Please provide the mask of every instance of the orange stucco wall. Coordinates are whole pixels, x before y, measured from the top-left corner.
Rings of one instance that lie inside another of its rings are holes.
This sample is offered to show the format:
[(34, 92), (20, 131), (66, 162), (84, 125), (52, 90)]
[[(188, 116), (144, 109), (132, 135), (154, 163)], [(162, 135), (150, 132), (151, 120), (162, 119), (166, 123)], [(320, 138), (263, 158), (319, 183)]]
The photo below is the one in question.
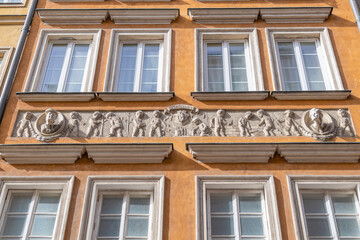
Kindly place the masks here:
[[(356, 130), (360, 134), (360, 86), (360, 64), (358, 60), (360, 55), (360, 33), (356, 25), (348, 0), (295, 0), (291, 1), (279, 0), (270, 1), (254, 0), (249, 1), (204, 3), (193, 0), (177, 0), (161, 3), (126, 3), (113, 0), (97, 3), (54, 3), (48, 0), (39, 0), (38, 8), (180, 8), (180, 17), (170, 25), (116, 25), (109, 20), (99, 25), (49, 25), (42, 23), (37, 15), (35, 16), (0, 129), (0, 144), (31, 143), (40, 143), (34, 139), (22, 139), (10, 137), (18, 111), (29, 110), (44, 110), (51, 107), (57, 110), (113, 110), (144, 110), (163, 109), (174, 104), (188, 104), (200, 109), (308, 109), (315, 107), (322, 109), (330, 109), (349, 108)], [(194, 7), (220, 8), (233, 7), (299, 7), (301, 6), (333, 6), (334, 10), (330, 18), (321, 24), (298, 24), (297, 27), (328, 27), (344, 87), (352, 90), (352, 95), (348, 100), (292, 101), (279, 101), (272, 98), (261, 101), (196, 101), (189, 94), (195, 87), (194, 76), (195, 63), (194, 28), (240, 28), (257, 27), (259, 42), (265, 90), (273, 90), (273, 86), (266, 40), (265, 27), (295, 27), (295, 24), (268, 24), (259, 20), (252, 24), (204, 25), (193, 23), (187, 15), (187, 8)], [(93, 87), (93, 91), (103, 91), (111, 29), (116, 28), (169, 28), (173, 29), (172, 42), (170, 90), (175, 92), (175, 98), (166, 102), (106, 102), (96, 99), (89, 102), (64, 102), (26, 103), (17, 99), (16, 92), (23, 91), (41, 29), (62, 29), (87, 28), (103, 29)], [(360, 175), (360, 164), (290, 164), (278, 156), (266, 164), (205, 164), (197, 162), (185, 148), (185, 143), (208, 142), (316, 142), (309, 137), (256, 137), (252, 138), (234, 137), (206, 137), (146, 138), (81, 138), (77, 139), (61, 138), (55, 143), (103, 143), (107, 142), (122, 143), (139, 142), (174, 143), (174, 152), (161, 164), (124, 164), (96, 165), (85, 156), (74, 164), (68, 165), (10, 165), (0, 160), (0, 175), (23, 176), (75, 175), (76, 179), (73, 192), (66, 231), (65, 239), (77, 239), (80, 223), (87, 175), (166, 175), (163, 232), (163, 240), (195, 240), (196, 225), (195, 196), (195, 175), (274, 175), (275, 181), (282, 234), (283, 239), (295, 239), (286, 175)], [(360, 142), (360, 138), (337, 138), (332, 141), (340, 142)]]

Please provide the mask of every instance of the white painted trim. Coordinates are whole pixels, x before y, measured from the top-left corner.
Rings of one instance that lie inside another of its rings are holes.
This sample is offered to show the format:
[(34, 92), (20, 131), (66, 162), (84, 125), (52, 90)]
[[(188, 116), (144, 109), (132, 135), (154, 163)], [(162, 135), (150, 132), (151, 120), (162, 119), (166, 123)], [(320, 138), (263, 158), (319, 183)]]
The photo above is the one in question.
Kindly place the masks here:
[(13, 47), (0, 47), (0, 57), (2, 57), (2, 61), (0, 65), (0, 86), (2, 89), (4, 79), (5, 79), (9, 65), (12, 55), (12, 53), (14, 49)]

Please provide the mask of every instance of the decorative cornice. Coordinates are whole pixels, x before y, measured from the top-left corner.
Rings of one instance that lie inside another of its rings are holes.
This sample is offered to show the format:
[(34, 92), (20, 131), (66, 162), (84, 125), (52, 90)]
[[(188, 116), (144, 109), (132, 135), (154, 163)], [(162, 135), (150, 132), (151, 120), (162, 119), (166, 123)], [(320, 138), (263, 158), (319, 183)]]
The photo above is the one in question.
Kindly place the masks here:
[(226, 101), (233, 100), (263, 100), (269, 97), (269, 91), (247, 91), (245, 92), (191, 92), (191, 96), (195, 99), (201, 101), (224, 100)]
[(268, 23), (321, 23), (325, 21), (330, 15), (332, 11), (333, 7), (298, 7), (288, 8), (282, 7), (284, 8), (260, 8), (260, 15), (261, 19)]
[(275, 153), (276, 149), (276, 144), (270, 144), (232, 144), (200, 143), (187, 143), (186, 146), (188, 150), (196, 160), (205, 163), (267, 163), (269, 159), (273, 157)]
[(192, 20), (196, 23), (201, 24), (227, 24), (248, 23), (254, 23), (255, 20), (257, 20), (259, 13), (259, 8), (188, 8), (188, 14)]
[(37, 12), (41, 20), (42, 21), (47, 24), (101, 24), (107, 17), (108, 11), (105, 9), (36, 9)]
[(27, 15), (0, 15), (0, 25), (20, 25), (24, 24), (24, 23), (26, 16)]
[(19, 99), (25, 102), (62, 102), (73, 101), (89, 101), (95, 98), (96, 97), (95, 92), (83, 92), (61, 93), (63, 92), (55, 93), (33, 92), (18, 92), (16, 93)]
[(109, 10), (109, 14), (112, 21), (116, 24), (169, 24), (176, 19), (179, 15), (179, 9), (164, 9), (158, 8), (160, 9), (115, 9)]
[(351, 94), (351, 90), (328, 90), (324, 91), (272, 91), (270, 95), (278, 100), (343, 100), (348, 98)]
[(134, 92), (129, 93), (125, 92), (124, 93), (114, 92), (98, 92), (97, 94), (100, 99), (104, 101), (167, 101), (173, 98), (174, 96), (174, 92), (160, 92), (148, 93), (144, 93), (138, 92), (140, 93)]

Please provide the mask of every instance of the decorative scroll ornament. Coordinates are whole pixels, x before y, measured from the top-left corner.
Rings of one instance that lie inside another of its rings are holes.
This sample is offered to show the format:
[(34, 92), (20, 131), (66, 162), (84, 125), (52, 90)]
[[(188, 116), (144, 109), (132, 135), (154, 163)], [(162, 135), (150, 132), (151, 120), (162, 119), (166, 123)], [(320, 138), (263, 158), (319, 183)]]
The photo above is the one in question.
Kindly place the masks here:
[(328, 140), (336, 136), (345, 137), (354, 137), (355, 134), (350, 114), (347, 109), (338, 109), (322, 110), (315, 108), (308, 110), (266, 110), (261, 109), (252, 111), (232, 110), (200, 110), (190, 105), (179, 104), (167, 108), (163, 111), (158, 110), (118, 111), (105, 112), (99, 111), (91, 112), (87, 111), (81, 112), (64, 111), (61, 113), (52, 109), (48, 109), (44, 112), (19, 112), (13, 131), (12, 136), (21, 138), (34, 137), (41, 141), (50, 142), (59, 137), (83, 138), (104, 137), (182, 137), (195, 136), (204, 137), (209, 136), (228, 137), (256, 137), (307, 136), (323, 141)]

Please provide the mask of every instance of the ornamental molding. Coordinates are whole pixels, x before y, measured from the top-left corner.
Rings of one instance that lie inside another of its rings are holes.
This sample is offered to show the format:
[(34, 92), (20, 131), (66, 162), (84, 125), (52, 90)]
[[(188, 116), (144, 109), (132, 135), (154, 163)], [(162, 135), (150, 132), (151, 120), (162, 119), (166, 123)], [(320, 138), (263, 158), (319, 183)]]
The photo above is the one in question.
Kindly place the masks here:
[(333, 7), (295, 7), (291, 8), (260, 8), (260, 15), (261, 19), (267, 23), (323, 23), (330, 15), (332, 11)]
[(15, 138), (29, 138), (33, 137), (43, 142), (51, 142), (62, 137), (78, 138), (115, 137), (119, 138), (128, 137), (134, 138), (141, 137), (204, 137), (208, 136), (227, 137), (280, 137), (303, 136), (325, 141), (337, 137), (356, 137), (350, 113), (347, 109), (331, 109), (323, 110), (315, 108), (304, 110), (251, 110), (200, 110), (191, 105), (179, 104), (170, 106), (163, 110), (113, 111), (58, 111), (51, 109), (29, 112), (19, 111), (11, 136)]

